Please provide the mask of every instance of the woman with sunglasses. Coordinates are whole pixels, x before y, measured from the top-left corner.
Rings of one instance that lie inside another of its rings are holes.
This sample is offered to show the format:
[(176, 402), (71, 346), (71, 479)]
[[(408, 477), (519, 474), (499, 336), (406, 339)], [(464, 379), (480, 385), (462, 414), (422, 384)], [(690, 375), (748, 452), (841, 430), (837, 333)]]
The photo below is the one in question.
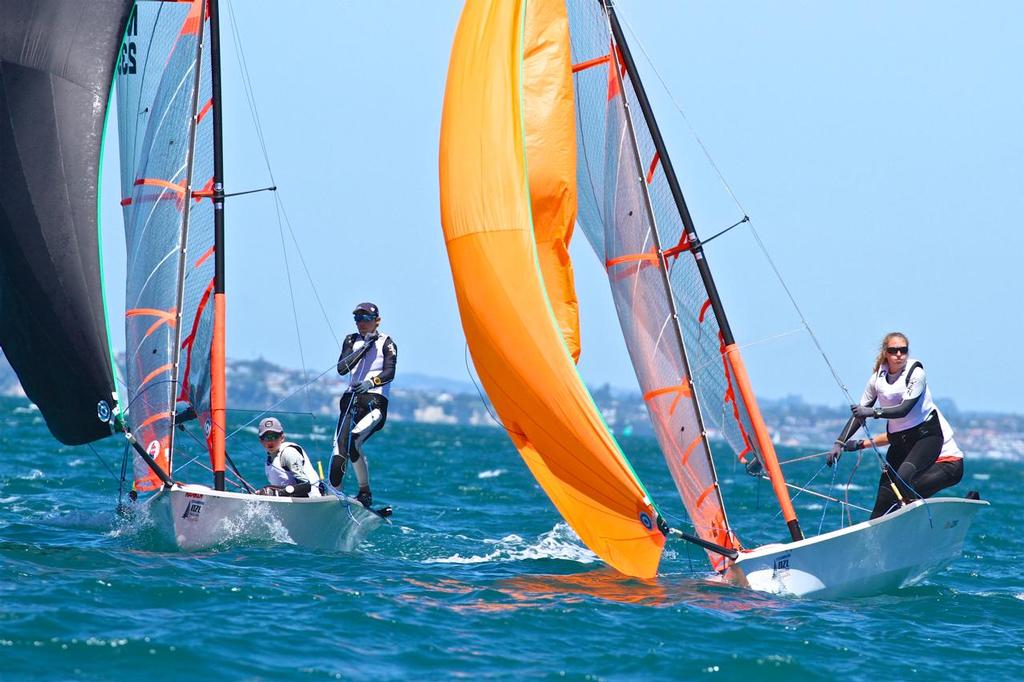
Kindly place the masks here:
[(859, 404), (851, 406), (851, 416), (828, 456), (829, 467), (836, 463), (844, 450), (860, 449), (864, 442), (850, 439), (867, 418), (887, 419), (886, 430), (889, 447), (886, 459), (888, 472), (881, 475), (875, 504), (871, 514), (872, 519), (879, 517), (897, 507), (898, 499), (890, 484), (890, 478), (898, 488), (903, 500), (908, 502), (921, 497), (929, 497), (939, 490), (957, 482), (962, 474), (962, 456), (958, 475), (954, 481), (945, 467), (935, 467), (943, 448), (943, 441), (952, 436), (952, 430), (933, 403), (922, 364), (909, 356), (909, 344), (905, 334), (894, 332), (884, 336), (875, 365)]
[(371, 506), (372, 500), (367, 463), (362, 448), (366, 440), (384, 426), (387, 415), (389, 386), (395, 375), (397, 360), (397, 347), (390, 335), (379, 333), (380, 317), (378, 307), (369, 301), (357, 305), (353, 311), (357, 332), (345, 337), (337, 367), (339, 375), (349, 375), (349, 384), (339, 403), (340, 414), (336, 434), (335, 450), (329, 468), (329, 482), (333, 488), (340, 490), (347, 463), (351, 462), (355, 471), (359, 487), (356, 499), (367, 508)]

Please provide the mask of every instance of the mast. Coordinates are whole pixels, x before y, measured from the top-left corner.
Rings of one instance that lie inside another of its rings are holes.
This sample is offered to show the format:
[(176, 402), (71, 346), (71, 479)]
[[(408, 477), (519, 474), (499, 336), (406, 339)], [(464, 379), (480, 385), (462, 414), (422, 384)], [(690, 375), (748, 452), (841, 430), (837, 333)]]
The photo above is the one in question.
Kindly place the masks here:
[[(764, 464), (793, 540), (801, 540), (803, 537), (769, 433), (756, 401), (748, 376), (726, 316), (700, 241), (658, 126), (641, 80), (613, 6), (608, 0), (602, 0), (609, 18), (615, 42), (620, 49), (623, 61), (634, 87), (635, 93), (658, 154), (674, 200), (688, 238), (689, 244), (722, 334), (726, 357), (735, 375), (740, 394), (751, 420)], [(659, 242), (658, 253), (663, 253)], [(664, 255), (660, 260), (664, 263)]]
[(212, 109), (214, 168), (213, 183), (215, 272), (214, 281), (214, 319), (211, 352), (211, 425), (210, 442), (211, 462), (214, 473), (214, 489), (225, 490), (225, 463), (226, 411), (225, 330), (226, 324), (224, 222), (223, 145), (220, 46), (219, 33), (219, 0), (209, 0), (211, 65)]

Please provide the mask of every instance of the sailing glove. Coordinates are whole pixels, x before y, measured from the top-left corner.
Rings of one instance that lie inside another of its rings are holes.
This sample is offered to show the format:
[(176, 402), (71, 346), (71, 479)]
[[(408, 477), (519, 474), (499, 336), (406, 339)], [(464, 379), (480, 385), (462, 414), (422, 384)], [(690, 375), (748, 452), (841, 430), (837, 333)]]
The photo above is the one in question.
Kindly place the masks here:
[(830, 468), (838, 462), (842, 454), (844, 448), (844, 444), (837, 441), (832, 447), (828, 454), (826, 462)]
[(353, 392), (357, 394), (361, 394), (366, 392), (374, 386), (374, 382), (370, 379), (366, 379), (353, 387)]
[(854, 417), (860, 418), (862, 419), (876, 416), (874, 408), (861, 405), (851, 405), (851, 411)]
[(844, 450), (849, 452), (856, 451), (863, 449), (862, 442), (864, 442), (860, 439), (850, 438), (852, 439), (847, 440), (844, 446)]

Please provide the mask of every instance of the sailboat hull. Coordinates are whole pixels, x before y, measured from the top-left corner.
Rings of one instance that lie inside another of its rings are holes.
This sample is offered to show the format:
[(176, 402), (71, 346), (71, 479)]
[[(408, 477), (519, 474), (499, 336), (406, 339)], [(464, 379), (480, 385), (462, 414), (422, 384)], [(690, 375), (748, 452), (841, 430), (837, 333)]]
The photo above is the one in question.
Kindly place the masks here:
[(149, 518), (163, 539), (186, 551), (206, 549), (227, 543), (251, 541), (273, 541), (326, 550), (350, 551), (386, 520), (380, 515), (364, 508), (352, 498), (340, 499), (332, 495), (312, 498), (268, 497), (214, 490), (200, 485), (175, 485), (175, 487), (158, 491), (147, 502)]
[(877, 594), (912, 585), (944, 567), (961, 555), (964, 538), (976, 513), (989, 502), (954, 498), (934, 498), (927, 500), (919, 500), (880, 518), (793, 543), (768, 545), (741, 554), (726, 574), (727, 579), (755, 590), (777, 594), (834, 598)]

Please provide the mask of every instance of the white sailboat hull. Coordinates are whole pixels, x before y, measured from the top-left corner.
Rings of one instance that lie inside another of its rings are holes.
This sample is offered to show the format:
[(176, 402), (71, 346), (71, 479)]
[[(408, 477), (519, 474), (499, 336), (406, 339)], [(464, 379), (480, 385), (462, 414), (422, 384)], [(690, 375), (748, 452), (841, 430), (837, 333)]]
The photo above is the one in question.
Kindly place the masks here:
[(832, 598), (875, 594), (913, 585), (961, 556), (964, 538), (976, 513), (989, 502), (956, 498), (934, 498), (914, 502), (880, 518), (793, 543), (768, 545), (741, 554), (726, 575), (729, 580), (758, 591), (781, 594)]
[(352, 498), (340, 499), (332, 495), (311, 498), (269, 497), (215, 490), (202, 485), (178, 484), (172, 488), (158, 491), (147, 502), (149, 516), (162, 538), (184, 550), (201, 550), (240, 540), (274, 541), (327, 550), (350, 551), (386, 520), (379, 515), (365, 508)]

